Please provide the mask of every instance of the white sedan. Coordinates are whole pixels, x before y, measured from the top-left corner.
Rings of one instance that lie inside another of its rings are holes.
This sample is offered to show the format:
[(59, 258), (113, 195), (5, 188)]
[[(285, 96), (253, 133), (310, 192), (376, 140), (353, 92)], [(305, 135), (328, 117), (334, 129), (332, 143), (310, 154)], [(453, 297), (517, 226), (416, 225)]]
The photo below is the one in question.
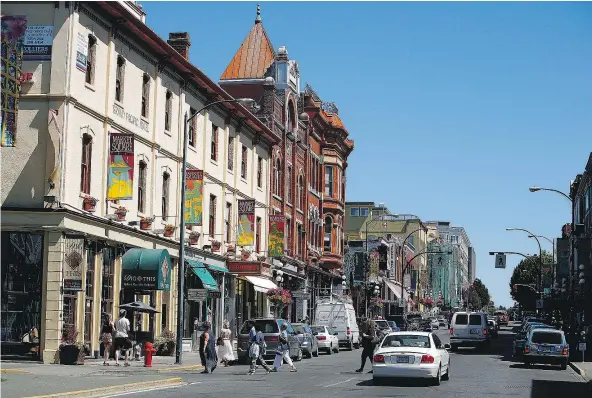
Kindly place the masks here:
[(438, 336), (430, 332), (410, 331), (406, 332), (391, 332), (384, 338), (374, 354), (373, 363), (373, 379), (376, 384), (385, 379), (392, 378), (425, 378), (432, 379), (435, 385), (439, 385), (441, 380), (448, 380), (450, 375), (450, 357), (447, 349), (451, 346), (442, 343)]
[(310, 327), (312, 331), (314, 336), (316, 336), (318, 343), (318, 347), (319, 351), (326, 351), (330, 356), (333, 352), (338, 353), (339, 351), (339, 341), (338, 337), (335, 332), (331, 333), (328, 327), (319, 325), (315, 325)]

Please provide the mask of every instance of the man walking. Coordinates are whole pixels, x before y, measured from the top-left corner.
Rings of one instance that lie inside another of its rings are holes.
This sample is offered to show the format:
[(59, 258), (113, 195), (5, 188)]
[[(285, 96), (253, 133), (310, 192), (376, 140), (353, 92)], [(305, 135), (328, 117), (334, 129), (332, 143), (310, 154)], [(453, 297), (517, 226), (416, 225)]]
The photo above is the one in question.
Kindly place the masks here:
[[(372, 365), (373, 362), (373, 355), (375, 344), (374, 342), (376, 338), (376, 326), (373, 320), (367, 320), (363, 331), (362, 332), (362, 346), (363, 348), (361, 356), (361, 367), (355, 371), (359, 373), (363, 372), (367, 357)], [(372, 369), (369, 373), (373, 373)]]
[(257, 368), (257, 360), (266, 371), (268, 375), (271, 371), (271, 368), (267, 365), (263, 357), (265, 353), (266, 345), (262, 331), (260, 325), (255, 325), (256, 333), (255, 340), (251, 343), (253, 348), (249, 350), (249, 354), (251, 358), (251, 362), (250, 369), (248, 373), (250, 375), (254, 374)]

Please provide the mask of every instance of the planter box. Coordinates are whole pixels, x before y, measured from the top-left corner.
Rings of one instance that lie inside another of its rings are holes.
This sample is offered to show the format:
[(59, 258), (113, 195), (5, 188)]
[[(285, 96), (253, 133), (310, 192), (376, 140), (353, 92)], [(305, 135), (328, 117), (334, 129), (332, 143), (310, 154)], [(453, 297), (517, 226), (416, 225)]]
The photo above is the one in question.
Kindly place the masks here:
[(75, 345), (62, 345), (59, 350), (59, 354), (60, 364), (69, 365), (77, 365), (84, 364), (84, 355), (83, 350)]
[(150, 230), (152, 226), (152, 222), (142, 222), (141, 220), (140, 225), (140, 229), (143, 230)]

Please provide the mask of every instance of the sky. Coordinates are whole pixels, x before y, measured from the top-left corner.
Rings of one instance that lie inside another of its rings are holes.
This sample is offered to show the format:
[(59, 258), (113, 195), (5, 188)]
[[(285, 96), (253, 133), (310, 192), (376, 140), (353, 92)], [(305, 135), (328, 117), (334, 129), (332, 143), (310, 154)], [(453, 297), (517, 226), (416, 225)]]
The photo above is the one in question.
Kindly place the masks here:
[[(356, 147), (348, 160), (346, 200), (384, 202), (391, 212), (415, 214), (423, 220), (442, 220), (465, 228), (477, 254), (477, 276), (486, 284), (496, 305), (511, 305), (509, 278), (520, 257), (509, 255), (506, 269), (495, 269), (490, 251), (514, 251), (531, 254), (538, 252), (537, 243), (522, 232), (504, 230), (508, 227), (524, 228), (549, 238), (560, 237), (562, 225), (571, 221), (570, 202), (551, 191), (530, 193), (528, 187), (536, 185), (568, 192), (571, 179), (582, 173), (592, 150), (592, 3), (484, 3), (284, 2), (261, 2), (262, 21), (275, 49), (286, 45), (290, 58), (299, 62), (302, 86), (309, 83), (324, 101), (334, 101)], [(191, 37), (190, 60), (216, 82), (252, 27), (256, 14), (256, 2), (166, 2), (141, 2), (147, 15), (146, 24), (166, 40), (169, 32), (188, 31)], [(551, 252), (551, 244), (542, 239), (543, 247)]]

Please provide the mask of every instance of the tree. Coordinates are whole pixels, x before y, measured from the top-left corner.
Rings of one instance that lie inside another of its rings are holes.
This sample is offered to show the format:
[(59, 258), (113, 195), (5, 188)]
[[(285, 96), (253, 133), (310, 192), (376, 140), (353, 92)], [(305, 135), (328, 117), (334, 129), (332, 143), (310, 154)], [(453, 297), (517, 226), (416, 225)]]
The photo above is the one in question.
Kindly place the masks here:
[(482, 307), (482, 303), (478, 293), (477, 292), (473, 287), (469, 291), (469, 305), (472, 309), (477, 310), (481, 309)]
[[(519, 263), (513, 271), (509, 284), (511, 297), (514, 301), (518, 302), (523, 309), (536, 309), (536, 300), (539, 295), (537, 294), (539, 287), (538, 283), (540, 271), (541, 270), (540, 266), (539, 255), (534, 256), (530, 256)], [(552, 255), (545, 251), (543, 251), (543, 264), (553, 263)], [(523, 285), (530, 285), (533, 287), (531, 288)]]
[(480, 299), (480, 301), (483, 305), (487, 305), (490, 301), (490, 296), (489, 292), (487, 288), (480, 279), (477, 278), (473, 283), (473, 286), (478, 295)]

